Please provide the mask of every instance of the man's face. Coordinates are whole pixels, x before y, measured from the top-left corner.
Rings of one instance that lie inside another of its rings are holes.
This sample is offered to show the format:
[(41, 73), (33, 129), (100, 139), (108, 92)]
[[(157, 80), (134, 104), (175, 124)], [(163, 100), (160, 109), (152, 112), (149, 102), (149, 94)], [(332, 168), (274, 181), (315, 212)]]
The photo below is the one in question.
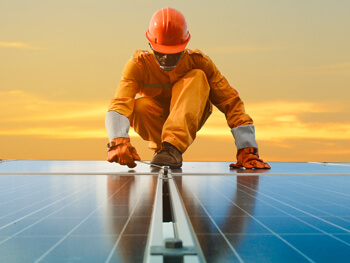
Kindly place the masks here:
[(175, 68), (179, 61), (183, 52), (178, 53), (174, 54), (164, 54), (153, 50), (155, 57), (160, 66), (163, 70), (170, 71)]

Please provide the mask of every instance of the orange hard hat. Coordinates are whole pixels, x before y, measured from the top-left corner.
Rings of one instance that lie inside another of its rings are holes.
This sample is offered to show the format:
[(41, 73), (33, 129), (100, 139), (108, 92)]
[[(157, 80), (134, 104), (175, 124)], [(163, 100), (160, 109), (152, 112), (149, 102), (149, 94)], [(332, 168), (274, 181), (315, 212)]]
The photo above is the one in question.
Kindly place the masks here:
[(187, 24), (184, 15), (180, 12), (173, 8), (168, 7), (159, 10), (154, 13), (151, 19), (148, 31), (146, 32), (146, 36), (149, 42), (154, 50), (160, 53), (169, 54), (173, 54), (182, 52), (185, 48), (191, 37), (189, 32), (187, 28)]

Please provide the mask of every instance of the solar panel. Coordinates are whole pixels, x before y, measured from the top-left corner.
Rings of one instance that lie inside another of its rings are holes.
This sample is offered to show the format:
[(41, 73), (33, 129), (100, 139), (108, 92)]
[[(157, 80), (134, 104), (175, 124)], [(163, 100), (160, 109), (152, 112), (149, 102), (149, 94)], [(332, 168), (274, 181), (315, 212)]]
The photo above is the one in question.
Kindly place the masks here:
[(228, 162), (184, 162), (183, 168), (169, 170), (169, 174), (165, 174), (164, 170), (141, 163), (133, 169), (102, 161), (2, 161), (0, 165), (0, 262), (235, 262), (347, 262), (350, 257), (350, 163), (271, 163), (272, 170), (228, 169)]

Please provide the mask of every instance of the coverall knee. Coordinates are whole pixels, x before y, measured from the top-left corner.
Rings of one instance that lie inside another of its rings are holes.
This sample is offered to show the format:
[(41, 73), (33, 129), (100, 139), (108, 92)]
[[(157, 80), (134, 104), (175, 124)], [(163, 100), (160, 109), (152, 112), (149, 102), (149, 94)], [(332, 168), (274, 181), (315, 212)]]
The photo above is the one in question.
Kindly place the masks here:
[(182, 78), (173, 85), (172, 90), (172, 94), (170, 106), (170, 113), (164, 124), (162, 134), (162, 140), (170, 143), (173, 145), (183, 153), (184, 153), (194, 140), (197, 132), (203, 125), (212, 112), (212, 105), (209, 99), (210, 87), (205, 74), (202, 70), (195, 69), (190, 71)]
[(148, 97), (144, 97), (136, 99), (133, 114), (131, 118), (131, 124), (135, 131), (145, 140), (150, 141), (149, 148), (155, 150), (159, 150), (163, 141), (169, 142), (183, 153), (184, 153), (194, 140), (197, 132), (203, 125), (212, 112), (212, 105), (209, 99), (210, 87), (205, 74), (202, 70), (195, 69), (190, 71), (183, 77), (173, 85), (169, 111), (169, 106)]
[(162, 105), (155, 100), (151, 98), (147, 97), (142, 97), (135, 100), (135, 104), (133, 114), (131, 117), (131, 125), (134, 129), (134, 131), (140, 135), (144, 140), (149, 141), (149, 148), (155, 151), (159, 150), (161, 146), (161, 135), (163, 126), (166, 119), (168, 115), (168, 108)]

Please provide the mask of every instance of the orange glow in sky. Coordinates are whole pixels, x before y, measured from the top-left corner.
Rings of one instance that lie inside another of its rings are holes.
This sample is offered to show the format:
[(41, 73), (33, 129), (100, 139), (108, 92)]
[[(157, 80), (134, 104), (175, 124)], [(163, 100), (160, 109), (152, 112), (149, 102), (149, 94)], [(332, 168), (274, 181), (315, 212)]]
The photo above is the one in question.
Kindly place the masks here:
[[(113, 96), (125, 64), (137, 49), (148, 49), (145, 33), (153, 12), (165, 6), (170, 6), (182, 11), (186, 18), (192, 37), (188, 47), (199, 49), (211, 58), (222, 73), (238, 91), (245, 104), (246, 110), (254, 120), (261, 157), (267, 161), (350, 161), (350, 35), (347, 31), (350, 26), (349, 1), (250, 1), (146, 1), (51, 1), (39, 0), (32, 2), (19, 0), (0, 3), (0, 106), (0, 159), (106, 159), (105, 146), (108, 140), (104, 125), (104, 118), (110, 100)], [(207, 123), (198, 134), (197, 139), (184, 155), (184, 161), (234, 161), (236, 151), (233, 138), (222, 113), (215, 109)], [(131, 130), (131, 139), (143, 159), (149, 160), (154, 154), (147, 149), (147, 145)]]

